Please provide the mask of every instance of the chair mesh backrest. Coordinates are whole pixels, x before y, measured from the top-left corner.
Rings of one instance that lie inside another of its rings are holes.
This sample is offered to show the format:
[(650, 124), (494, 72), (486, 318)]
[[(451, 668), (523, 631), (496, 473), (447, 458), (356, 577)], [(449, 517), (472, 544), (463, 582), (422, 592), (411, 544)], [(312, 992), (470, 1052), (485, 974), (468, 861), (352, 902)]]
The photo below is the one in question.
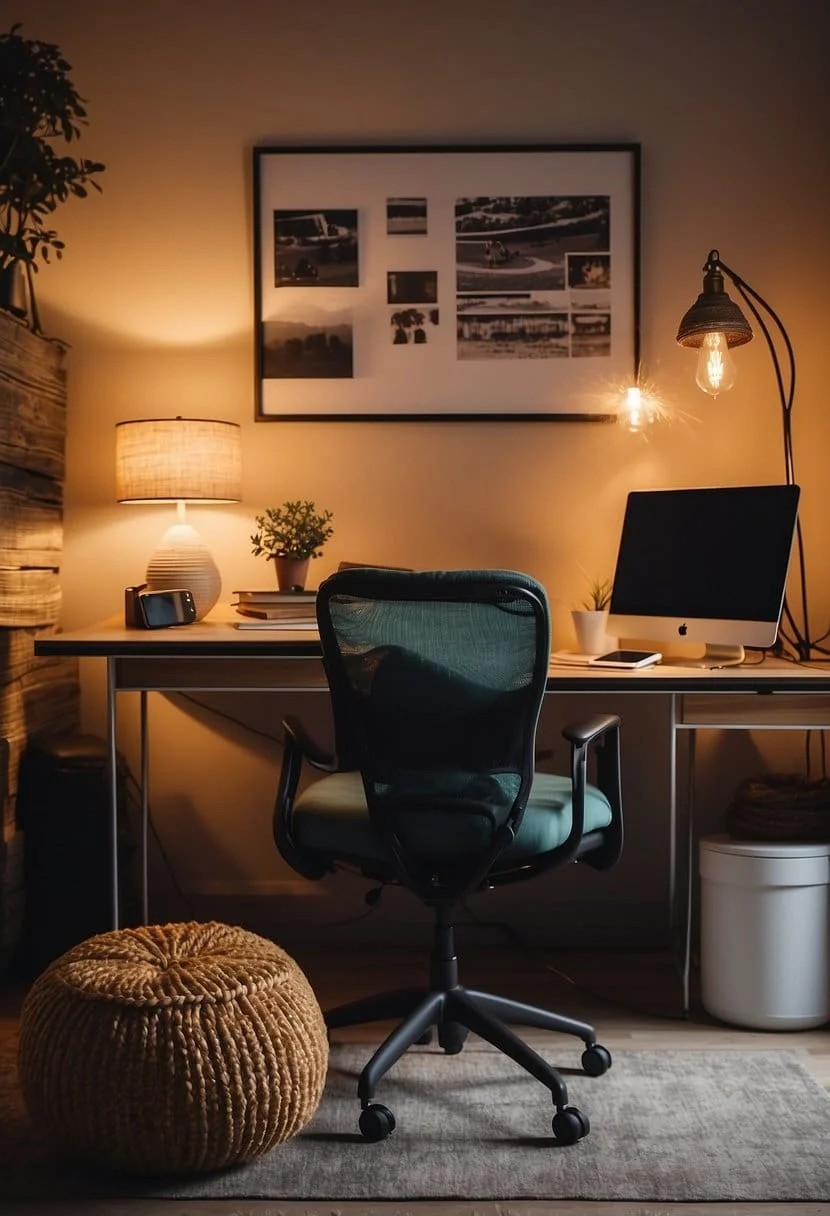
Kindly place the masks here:
[(547, 675), (550, 627), (544, 588), (526, 575), (503, 571), (410, 573), (376, 570), (347, 570), (330, 577), (319, 590), (317, 608), (325, 664), (331, 690), (337, 748), (341, 766), (361, 770), (372, 822), (406, 865), (456, 880), (464, 870), (471, 871), (510, 840), (503, 825), (517, 826), (532, 782), (535, 732)]

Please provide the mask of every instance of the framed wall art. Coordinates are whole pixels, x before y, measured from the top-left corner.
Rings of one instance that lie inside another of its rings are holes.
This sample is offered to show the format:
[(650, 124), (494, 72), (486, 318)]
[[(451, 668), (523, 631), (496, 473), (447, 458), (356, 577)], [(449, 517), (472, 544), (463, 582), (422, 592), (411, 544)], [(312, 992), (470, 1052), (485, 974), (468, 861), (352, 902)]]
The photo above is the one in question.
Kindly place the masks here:
[(430, 147), (255, 147), (254, 192), (256, 419), (264, 421), (352, 421), (461, 420), (606, 421), (615, 417), (617, 398), (636, 373), (639, 354), (639, 145), (633, 144)]

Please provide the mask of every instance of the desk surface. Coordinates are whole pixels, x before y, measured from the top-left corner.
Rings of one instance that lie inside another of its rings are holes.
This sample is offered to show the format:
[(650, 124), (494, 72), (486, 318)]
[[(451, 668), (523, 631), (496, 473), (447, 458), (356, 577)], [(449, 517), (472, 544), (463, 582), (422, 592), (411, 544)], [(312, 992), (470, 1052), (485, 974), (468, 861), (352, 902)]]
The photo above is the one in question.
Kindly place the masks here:
[[(213, 610), (204, 620), (188, 626), (154, 630), (128, 629), (118, 617), (80, 630), (41, 637), (35, 640), (35, 654), (128, 659), (183, 659), (192, 658), (239, 659), (258, 658), (285, 659), (320, 658), (320, 642), (315, 630), (236, 629), (237, 613), (225, 606)], [(754, 658), (742, 666), (710, 670), (660, 664), (635, 671), (552, 665), (549, 672), (548, 688), (577, 692), (612, 691), (664, 693), (689, 692), (830, 693), (830, 665), (800, 665), (780, 659), (765, 658), (760, 662)]]
[(157, 629), (127, 628), (118, 616), (79, 630), (59, 633), (35, 640), (35, 653), (39, 655), (72, 655), (80, 657), (258, 657), (262, 656), (320, 658), (320, 644), (317, 630), (276, 629), (267, 627), (239, 629), (234, 625), (242, 619), (231, 607), (217, 606), (203, 620), (187, 625)]

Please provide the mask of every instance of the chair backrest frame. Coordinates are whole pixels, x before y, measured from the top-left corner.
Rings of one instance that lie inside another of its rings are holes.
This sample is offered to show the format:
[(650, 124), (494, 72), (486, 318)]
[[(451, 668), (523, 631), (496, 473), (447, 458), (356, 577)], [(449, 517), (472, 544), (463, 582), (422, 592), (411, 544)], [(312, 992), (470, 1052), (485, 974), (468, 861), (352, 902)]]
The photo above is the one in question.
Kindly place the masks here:
[[(332, 575), (318, 589), (317, 610), (324, 664), (331, 692), (338, 768), (361, 771), (372, 825), (394, 857), (400, 880), (430, 903), (456, 899), (482, 884), (497, 855), (514, 839), (532, 785), (536, 730), (546, 684), (550, 643), (550, 615), (544, 588), (527, 575), (509, 570), (413, 572), (354, 568)], [(437, 835), (457, 835), (454, 848), (446, 850), (434, 843)], [(419, 844), (431, 816), (430, 846)]]

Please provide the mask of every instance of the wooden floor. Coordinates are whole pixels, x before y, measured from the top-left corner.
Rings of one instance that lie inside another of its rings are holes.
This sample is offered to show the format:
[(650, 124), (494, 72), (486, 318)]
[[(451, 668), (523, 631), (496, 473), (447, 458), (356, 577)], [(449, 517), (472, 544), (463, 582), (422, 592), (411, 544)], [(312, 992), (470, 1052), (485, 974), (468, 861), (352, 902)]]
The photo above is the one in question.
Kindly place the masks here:
[[(470, 941), (459, 938), (463, 982), (589, 1020), (596, 1026), (598, 1038), (615, 1056), (633, 1049), (659, 1051), (729, 1048), (737, 1051), (801, 1049), (810, 1072), (830, 1091), (830, 1025), (814, 1030), (794, 1032), (765, 1032), (726, 1026), (709, 1017), (695, 1000), (690, 1018), (680, 1016), (680, 983), (672, 958), (665, 952), (560, 952), (545, 954), (495, 947), (474, 934)], [(254, 1201), (249, 1200), (78, 1202), (0, 1205), (1, 1216), (187, 1216), (437, 1216), (678, 1216), (786, 1216), (830, 1216), (830, 1195), (827, 1203), (748, 1204), (515, 1201), (501, 1203), (428, 1201), (395, 1203)], [(291, 951), (305, 971), (324, 1007), (386, 988), (421, 983), (426, 972), (426, 954), (416, 951), (305, 950), (295, 946)], [(19, 986), (0, 990), (0, 1036), (14, 1033), (23, 992)], [(379, 1026), (339, 1033), (337, 1038), (377, 1042)], [(535, 1044), (545, 1038), (522, 1029), (522, 1035)]]

